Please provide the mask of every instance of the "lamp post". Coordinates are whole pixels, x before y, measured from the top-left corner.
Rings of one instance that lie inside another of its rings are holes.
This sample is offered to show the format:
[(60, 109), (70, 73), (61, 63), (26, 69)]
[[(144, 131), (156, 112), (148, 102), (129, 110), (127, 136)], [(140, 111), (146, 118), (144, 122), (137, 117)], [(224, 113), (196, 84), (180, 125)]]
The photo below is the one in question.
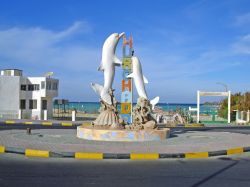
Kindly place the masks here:
[(221, 85), (225, 88), (226, 92), (228, 91), (228, 87), (227, 84), (221, 82), (217, 82), (215, 83)]
[(223, 86), (224, 88), (225, 86), (225, 91), (228, 92), (228, 123), (232, 122), (231, 121), (231, 91), (228, 91), (228, 87), (225, 83), (219, 82), (215, 83), (218, 84), (219, 84)]

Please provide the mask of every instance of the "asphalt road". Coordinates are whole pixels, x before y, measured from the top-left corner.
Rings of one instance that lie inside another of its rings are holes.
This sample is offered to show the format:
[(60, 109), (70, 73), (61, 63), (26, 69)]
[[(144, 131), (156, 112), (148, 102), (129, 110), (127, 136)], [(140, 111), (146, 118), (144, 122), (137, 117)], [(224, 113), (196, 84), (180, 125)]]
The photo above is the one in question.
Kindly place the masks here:
[(250, 186), (250, 154), (247, 153), (240, 156), (228, 157), (221, 157), (198, 160), (177, 159), (169, 160), (143, 161), (121, 160), (102, 160), (98, 161), (86, 160), (64, 159), (57, 159), (27, 158), (21, 155), (7, 154), (0, 155), (0, 187), (11, 186), (25, 187), (54, 186), (114, 186), (162, 186), (167, 186), (174, 187), (183, 186), (187, 187), (191, 186), (195, 187), (200, 186), (226, 187), (235, 186), (239, 187), (244, 186)]
[[(0, 187), (11, 186), (22, 186), (26, 187), (47, 186), (116, 186), (174, 186), (210, 186), (217, 187), (242, 186), (250, 186), (250, 153), (246, 153), (241, 155), (230, 157), (216, 157), (205, 159), (194, 160), (180, 159), (148, 161), (114, 160), (99, 160), (101, 161), (49, 158), (45, 159), (39, 158), (27, 158), (22, 155), (8, 154), (0, 154)], [(176, 133), (182, 131), (200, 130), (205, 131), (222, 131), (250, 134), (250, 127), (235, 127), (227, 128), (221, 127), (219, 128), (173, 128), (171, 133)], [(15, 129), (25, 129), (28, 125), (13, 125), (0, 125), (0, 130)], [(37, 126), (29, 126), (32, 128), (66, 128), (58, 126), (48, 127), (39, 125)], [(71, 129), (76, 127), (67, 127)]]

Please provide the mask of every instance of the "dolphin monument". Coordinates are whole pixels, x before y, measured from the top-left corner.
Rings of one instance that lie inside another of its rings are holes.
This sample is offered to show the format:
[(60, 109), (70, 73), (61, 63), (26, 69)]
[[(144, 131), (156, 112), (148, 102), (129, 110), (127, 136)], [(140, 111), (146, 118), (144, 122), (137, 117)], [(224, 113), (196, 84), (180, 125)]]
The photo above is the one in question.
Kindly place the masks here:
[(137, 101), (137, 105), (133, 108), (133, 114), (132, 112), (133, 118), (133, 123), (130, 125), (126, 125), (126, 129), (133, 129), (137, 130), (148, 129), (152, 129), (156, 128), (156, 121), (153, 116), (152, 114), (152, 110), (153, 110), (155, 105), (159, 102), (159, 96), (155, 97), (153, 100), (149, 101), (148, 98), (145, 87), (145, 84), (149, 84), (147, 79), (143, 74), (141, 65), (140, 60), (136, 56), (132, 57), (132, 73), (127, 76), (128, 78), (132, 78), (134, 82), (137, 92), (139, 97)]
[[(145, 88), (145, 84), (147, 84), (149, 83), (147, 79), (143, 74), (141, 64), (139, 59), (137, 58), (139, 57), (132, 57), (132, 73), (126, 77), (128, 77), (133, 78), (137, 92), (140, 98), (141, 97), (145, 99), (148, 99), (147, 94)], [(159, 101), (159, 96), (156, 97), (149, 102), (151, 103), (153, 110), (154, 108), (154, 107)]]
[(117, 107), (118, 103), (114, 95), (113, 83), (115, 75), (115, 70), (117, 66), (121, 66), (123, 63), (116, 55), (116, 48), (120, 39), (126, 34), (123, 32), (119, 34), (115, 33), (111, 34), (104, 42), (102, 50), (102, 60), (98, 70), (103, 73), (104, 79), (103, 85), (95, 83), (91, 83), (91, 86), (98, 95), (100, 99), (101, 106), (99, 111), (100, 113), (96, 119), (90, 124), (85, 124), (77, 127), (77, 137), (90, 140), (115, 141), (156, 141), (166, 139), (169, 135), (170, 130), (166, 128), (158, 129), (153, 113), (154, 106), (159, 102), (159, 96), (156, 97), (150, 101), (146, 92), (145, 85), (148, 81), (143, 74), (142, 67), (139, 58), (135, 56), (132, 56), (131, 61), (132, 73), (127, 76), (128, 78), (132, 78), (138, 95), (137, 104), (133, 108), (132, 114), (133, 118), (132, 123), (129, 124), (120, 117)]
[(119, 66), (122, 65), (121, 59), (120, 61), (115, 54), (116, 48), (117, 45), (120, 39), (124, 34), (124, 33), (119, 34), (117, 33), (113, 33), (108, 37), (104, 43), (102, 51), (102, 59), (101, 64), (98, 69), (99, 71), (103, 71), (104, 75), (104, 86), (102, 86), (98, 84), (91, 83), (92, 87), (99, 96), (100, 94), (101, 99), (105, 101), (106, 103), (111, 104), (111, 98), (109, 92), (110, 89), (112, 89), (113, 79), (114, 81), (115, 70), (115, 66)]
[(104, 74), (104, 86), (98, 84), (92, 83), (91, 84), (92, 87), (95, 92), (100, 96), (101, 101), (101, 113), (98, 117), (92, 124), (96, 127), (110, 127), (115, 129), (116, 128), (122, 128), (120, 124), (119, 123), (119, 117), (117, 109), (117, 103), (114, 97), (113, 92), (112, 84), (113, 84), (115, 72), (115, 66), (119, 66), (123, 64), (122, 63), (115, 54), (116, 48), (118, 43), (120, 39), (125, 33), (124, 32), (120, 34), (116, 33), (111, 34), (106, 40), (105, 40), (102, 51), (102, 59), (101, 64), (98, 69), (98, 71), (102, 71)]

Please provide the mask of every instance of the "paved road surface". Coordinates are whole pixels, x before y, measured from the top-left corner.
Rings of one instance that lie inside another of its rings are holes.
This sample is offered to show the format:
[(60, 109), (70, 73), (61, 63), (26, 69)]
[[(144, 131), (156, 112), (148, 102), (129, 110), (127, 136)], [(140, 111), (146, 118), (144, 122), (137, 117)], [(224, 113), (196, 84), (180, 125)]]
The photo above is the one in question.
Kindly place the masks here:
[(0, 187), (11, 186), (22, 186), (26, 187), (47, 186), (108, 186), (137, 186), (168, 186), (172, 187), (179, 186), (200, 186), (227, 187), (234, 186), (238, 187), (245, 186), (250, 186), (250, 154), (247, 153), (241, 156), (212, 158), (201, 160), (191, 160), (179, 159), (167, 160), (145, 161), (117, 160), (102, 160), (98, 161), (66, 159), (55, 159), (27, 158), (21, 155), (5, 154), (0, 155)]
[[(173, 187), (178, 186), (200, 186), (227, 187), (234, 186), (238, 187), (245, 186), (250, 186), (250, 153), (246, 153), (239, 156), (227, 157), (228, 156), (198, 160), (191, 160), (179, 159), (167, 160), (145, 161), (117, 160), (106, 160), (96, 161), (68, 159), (55, 159), (27, 158), (22, 155), (6, 154), (0, 154), (0, 187), (11, 186), (25, 187), (48, 186), (116, 186), (169, 186)], [(247, 126), (246, 128), (231, 128), (201, 129), (204, 131), (223, 131), (250, 134), (250, 130)], [(9, 129), (24, 129), (28, 127), (19, 125), (13, 126), (0, 125), (0, 130)], [(176, 130), (191, 130), (193, 129), (176, 128)], [(46, 127), (39, 126), (38, 128), (46, 129), (51, 127)], [(53, 127), (51, 128), (61, 128), (59, 127)]]

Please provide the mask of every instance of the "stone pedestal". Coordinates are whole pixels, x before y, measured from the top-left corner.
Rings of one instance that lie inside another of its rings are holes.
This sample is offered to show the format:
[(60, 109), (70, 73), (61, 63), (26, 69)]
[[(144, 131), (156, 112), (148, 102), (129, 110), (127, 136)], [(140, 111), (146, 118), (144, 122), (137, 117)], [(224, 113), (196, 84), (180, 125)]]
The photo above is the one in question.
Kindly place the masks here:
[(126, 142), (133, 141), (141, 141), (139, 142), (146, 141), (160, 141), (164, 140), (169, 137), (170, 133), (170, 129), (168, 128), (159, 129), (145, 130), (136, 130), (138, 131), (132, 130), (125, 130), (105, 129), (97, 129), (93, 128), (90, 126), (83, 125), (77, 127), (77, 137), (83, 139), (89, 140), (108, 141), (122, 141)]

